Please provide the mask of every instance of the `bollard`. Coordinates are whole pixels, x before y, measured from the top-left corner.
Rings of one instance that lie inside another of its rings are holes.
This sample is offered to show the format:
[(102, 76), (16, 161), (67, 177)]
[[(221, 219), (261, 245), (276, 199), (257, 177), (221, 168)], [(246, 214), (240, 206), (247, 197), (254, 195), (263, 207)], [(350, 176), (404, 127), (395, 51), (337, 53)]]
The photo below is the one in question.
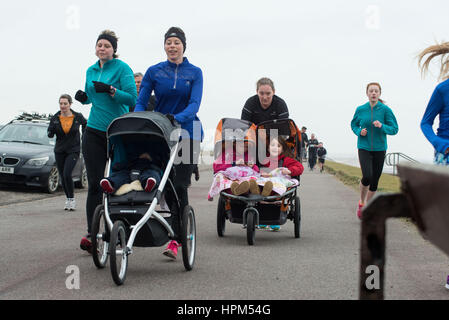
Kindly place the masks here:
[[(359, 295), (360, 300), (384, 300), (384, 284), (386, 241), (386, 220), (389, 218), (410, 217), (419, 229), (421, 235), (444, 252), (449, 255), (449, 209), (449, 168), (430, 165), (416, 164), (398, 165), (401, 188), (401, 193), (378, 195), (369, 203), (363, 211), (363, 217), (361, 225), (361, 253)], [(379, 273), (379, 286), (374, 288), (368, 287), (367, 282), (370, 276), (367, 272), (373, 266), (377, 266)]]

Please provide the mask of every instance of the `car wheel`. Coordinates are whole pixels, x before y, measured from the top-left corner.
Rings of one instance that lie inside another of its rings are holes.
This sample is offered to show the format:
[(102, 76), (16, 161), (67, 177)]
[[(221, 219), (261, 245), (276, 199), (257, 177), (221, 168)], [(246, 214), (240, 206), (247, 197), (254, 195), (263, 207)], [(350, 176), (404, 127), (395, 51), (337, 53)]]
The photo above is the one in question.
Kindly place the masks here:
[(51, 194), (57, 191), (57, 190), (59, 186), (59, 174), (58, 170), (55, 165), (51, 170), (49, 176), (47, 180), (47, 184), (45, 188), (45, 191)]
[(87, 172), (85, 167), (84, 166), (82, 172), (80, 176), (80, 180), (76, 182), (75, 183), (75, 187), (84, 189), (88, 187)]

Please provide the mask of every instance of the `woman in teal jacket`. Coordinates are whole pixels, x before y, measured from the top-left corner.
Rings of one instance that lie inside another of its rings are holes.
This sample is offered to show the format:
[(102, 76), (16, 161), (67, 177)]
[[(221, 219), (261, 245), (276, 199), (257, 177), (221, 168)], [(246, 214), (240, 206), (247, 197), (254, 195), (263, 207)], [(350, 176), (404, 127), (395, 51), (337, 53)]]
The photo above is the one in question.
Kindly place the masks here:
[(88, 234), (81, 240), (80, 247), (90, 252), (92, 246), (90, 236), (92, 219), (95, 208), (102, 202), (102, 190), (100, 186), (100, 182), (104, 175), (107, 158), (107, 149), (106, 130), (112, 120), (129, 111), (129, 107), (135, 106), (137, 93), (133, 72), (127, 64), (117, 58), (117, 38), (114, 32), (105, 29), (98, 38), (96, 45), (96, 54), (99, 60), (87, 70), (86, 76), (85, 91), (78, 90), (74, 98), (84, 104), (92, 104), (86, 130), (82, 140), (82, 148), (88, 179), (88, 192), (86, 205), (87, 227)]
[(357, 108), (351, 123), (352, 131), (358, 136), (357, 146), (360, 165), (362, 172), (362, 178), (360, 184), (360, 198), (357, 211), (357, 216), (361, 218), (362, 209), (366, 202), (372, 198), (377, 190), (378, 182), (382, 173), (385, 155), (387, 148), (387, 140), (386, 135), (395, 135), (398, 131), (398, 125), (395, 117), (391, 109), (383, 103), (383, 101), (379, 98), (381, 93), (381, 86), (377, 83), (368, 83), (366, 93), (369, 99), (369, 102)]

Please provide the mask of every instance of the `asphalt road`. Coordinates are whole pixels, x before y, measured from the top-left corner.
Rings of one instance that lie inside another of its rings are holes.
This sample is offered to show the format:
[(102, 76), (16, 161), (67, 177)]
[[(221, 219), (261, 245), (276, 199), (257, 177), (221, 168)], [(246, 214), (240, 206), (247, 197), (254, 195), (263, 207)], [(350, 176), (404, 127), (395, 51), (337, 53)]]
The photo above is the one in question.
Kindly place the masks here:
[[(197, 226), (197, 252), (194, 270), (186, 272), (180, 258), (174, 262), (162, 255), (163, 248), (136, 248), (130, 257), (126, 283), (118, 288), (112, 281), (109, 267), (99, 270), (94, 266), (91, 256), (79, 248), (79, 241), (86, 231), (84, 207), (86, 192), (77, 190), (76, 197), (79, 210), (69, 213), (62, 210), (65, 198), (61, 195), (34, 200), (28, 195), (16, 195), (15, 202), (0, 206), (0, 300), (15, 299), (254, 299), (358, 299), (360, 224), (355, 214), (358, 193), (336, 180), (333, 176), (316, 172), (305, 172), (301, 181), (300, 193), (302, 212), (301, 239), (294, 239), (293, 223), (289, 220), (278, 233), (264, 230), (257, 230), (255, 246), (248, 246), (245, 232), (240, 225), (227, 223), (226, 236), (220, 239), (216, 232), (216, 216), (217, 198), (212, 203), (206, 200), (212, 177), (212, 171), (202, 171), (200, 182), (194, 182), (190, 190), (190, 200), (196, 212)], [(449, 291), (444, 288), (445, 277), (449, 271), (449, 258), (423, 239), (412, 224), (398, 220), (388, 222), (385, 299), (449, 299)], [(80, 282), (79, 289), (68, 289), (65, 282), (72, 274), (71, 265), (79, 270)], [(0, 190), (0, 203), (12, 202), (12, 194)]]

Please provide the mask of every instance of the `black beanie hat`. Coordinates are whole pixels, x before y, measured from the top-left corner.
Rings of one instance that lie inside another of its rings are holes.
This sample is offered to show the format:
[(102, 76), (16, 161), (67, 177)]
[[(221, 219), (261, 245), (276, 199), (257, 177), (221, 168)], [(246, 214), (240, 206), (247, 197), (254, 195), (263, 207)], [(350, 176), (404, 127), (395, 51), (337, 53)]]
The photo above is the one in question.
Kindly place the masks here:
[(183, 46), (183, 52), (185, 52), (186, 48), (186, 39), (185, 34), (182, 29), (181, 29), (177, 27), (171, 27), (166, 33), (164, 37), (164, 43), (168, 38), (173, 37), (177, 37), (182, 42)]
[(109, 34), (104, 33), (100, 34), (98, 38), (96, 43), (98, 43), (99, 40), (103, 39), (108, 40), (111, 44), (114, 50), (114, 53), (116, 53), (117, 49), (117, 39), (111, 35)]

